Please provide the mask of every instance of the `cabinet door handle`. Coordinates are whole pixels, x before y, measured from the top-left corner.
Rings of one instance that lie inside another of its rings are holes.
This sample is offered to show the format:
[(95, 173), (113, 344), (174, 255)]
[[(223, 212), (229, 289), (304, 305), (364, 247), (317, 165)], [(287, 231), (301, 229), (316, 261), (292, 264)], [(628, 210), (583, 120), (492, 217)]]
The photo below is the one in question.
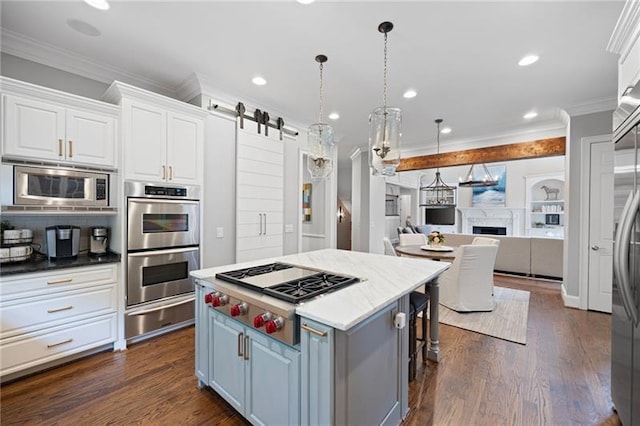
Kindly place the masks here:
[(260, 227), (259, 231), (259, 235), (262, 235), (262, 213), (257, 214), (259, 215), (259, 227)]
[(68, 142), (69, 152), (68, 158), (69, 157), (73, 157), (73, 143), (70, 139)]
[(249, 360), (249, 337), (247, 334), (244, 338), (244, 360)]
[(166, 178), (166, 169), (165, 165), (162, 165), (162, 179), (165, 180)]
[(63, 145), (63, 141), (62, 139), (58, 139), (58, 154), (60, 157), (64, 154), (62, 154)]
[(70, 343), (74, 340), (71, 338), (68, 339), (57, 343), (51, 344), (47, 344), (47, 348), (51, 348), (62, 345), (68, 343)]
[(312, 333), (317, 335), (321, 337), (323, 337), (327, 336), (327, 332), (325, 331), (320, 331), (315, 329), (311, 327), (307, 324), (306, 323), (302, 323), (301, 328)]
[(48, 281), (47, 283), (48, 285), (52, 285), (66, 283), (72, 282), (72, 278), (65, 278), (60, 280)]
[(51, 309), (47, 310), (48, 313), (54, 313), (73, 309), (73, 307), (74, 306), (70, 305), (69, 306), (61, 308)]
[(267, 215), (265, 212), (263, 216), (264, 218), (264, 235), (268, 234), (267, 233)]
[(173, 178), (173, 170), (172, 166), (169, 166), (169, 180), (172, 180)]
[(244, 332), (243, 334), (242, 332), (238, 334), (237, 339), (237, 347), (238, 355), (239, 357), (243, 357), (243, 338)]

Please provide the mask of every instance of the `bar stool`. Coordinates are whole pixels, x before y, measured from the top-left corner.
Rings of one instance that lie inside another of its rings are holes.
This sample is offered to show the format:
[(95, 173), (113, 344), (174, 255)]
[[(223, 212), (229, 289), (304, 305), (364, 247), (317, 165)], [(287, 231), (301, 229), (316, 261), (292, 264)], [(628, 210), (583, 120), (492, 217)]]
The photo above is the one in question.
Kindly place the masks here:
[[(429, 301), (429, 295), (415, 291), (410, 294), (409, 332), (409, 381), (414, 380), (416, 376), (417, 364), (417, 354), (422, 349), (422, 359), (425, 364), (427, 357), (427, 312)], [(417, 314), (422, 311), (421, 330), (421, 338), (417, 338)]]

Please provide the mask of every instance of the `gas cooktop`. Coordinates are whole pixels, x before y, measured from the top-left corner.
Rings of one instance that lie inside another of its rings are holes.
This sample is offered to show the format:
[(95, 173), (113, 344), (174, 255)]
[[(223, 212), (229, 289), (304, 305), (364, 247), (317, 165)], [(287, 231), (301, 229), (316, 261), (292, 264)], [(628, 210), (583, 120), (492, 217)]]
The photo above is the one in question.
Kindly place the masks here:
[(358, 282), (359, 278), (336, 274), (283, 263), (272, 263), (248, 268), (224, 272), (216, 274), (217, 279), (233, 283), (270, 296), (295, 304), (349, 285)]

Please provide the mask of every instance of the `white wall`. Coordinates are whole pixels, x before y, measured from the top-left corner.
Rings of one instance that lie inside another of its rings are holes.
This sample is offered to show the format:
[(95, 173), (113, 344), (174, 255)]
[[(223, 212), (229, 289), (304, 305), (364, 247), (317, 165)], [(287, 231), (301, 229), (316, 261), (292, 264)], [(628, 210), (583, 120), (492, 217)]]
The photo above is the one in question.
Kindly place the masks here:
[(1, 53), (0, 60), (0, 74), (7, 77), (51, 88), (85, 97), (99, 100), (109, 86), (109, 84), (103, 83), (34, 62), (3, 53)]

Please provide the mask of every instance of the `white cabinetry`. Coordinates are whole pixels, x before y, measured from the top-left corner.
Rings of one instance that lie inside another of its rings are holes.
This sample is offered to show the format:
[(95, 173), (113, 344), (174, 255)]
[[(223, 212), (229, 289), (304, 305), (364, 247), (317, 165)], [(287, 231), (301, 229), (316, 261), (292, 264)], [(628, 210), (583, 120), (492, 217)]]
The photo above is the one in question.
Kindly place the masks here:
[(52, 161), (115, 168), (117, 107), (92, 100), (3, 78), (2, 82), (3, 98), (3, 133), (2, 156), (30, 159), (41, 161)]
[(284, 147), (276, 131), (268, 136), (256, 133), (253, 126), (248, 129), (241, 129), (237, 126), (236, 205), (237, 214), (236, 223), (236, 262), (241, 262), (283, 255), (283, 221), (284, 183)]
[(66, 269), (57, 271), (3, 277), (0, 283), (0, 315), (2, 319), (0, 329), (0, 374), (4, 379), (8, 376), (18, 376), (22, 372), (62, 358), (104, 345), (113, 343), (116, 339), (117, 283), (117, 263), (107, 265)]
[[(253, 424), (270, 425), (290, 425), (299, 424), (300, 402), (299, 390), (300, 352), (292, 348), (247, 327), (231, 318), (209, 308), (209, 330), (209, 385), (215, 390), (240, 413)], [(201, 298), (197, 303), (204, 304)], [(197, 327), (202, 327), (200, 322)]]
[(564, 175), (539, 175), (525, 177), (526, 183), (526, 203), (527, 207), (526, 224), (526, 229), (527, 235), (532, 236), (556, 238), (564, 238), (564, 218), (565, 214), (564, 201)]
[(204, 119), (208, 112), (194, 106), (121, 83), (116, 81), (105, 94), (105, 99), (120, 103), (122, 110), (123, 142), (125, 179), (138, 181), (201, 185), (203, 180), (204, 154)]

